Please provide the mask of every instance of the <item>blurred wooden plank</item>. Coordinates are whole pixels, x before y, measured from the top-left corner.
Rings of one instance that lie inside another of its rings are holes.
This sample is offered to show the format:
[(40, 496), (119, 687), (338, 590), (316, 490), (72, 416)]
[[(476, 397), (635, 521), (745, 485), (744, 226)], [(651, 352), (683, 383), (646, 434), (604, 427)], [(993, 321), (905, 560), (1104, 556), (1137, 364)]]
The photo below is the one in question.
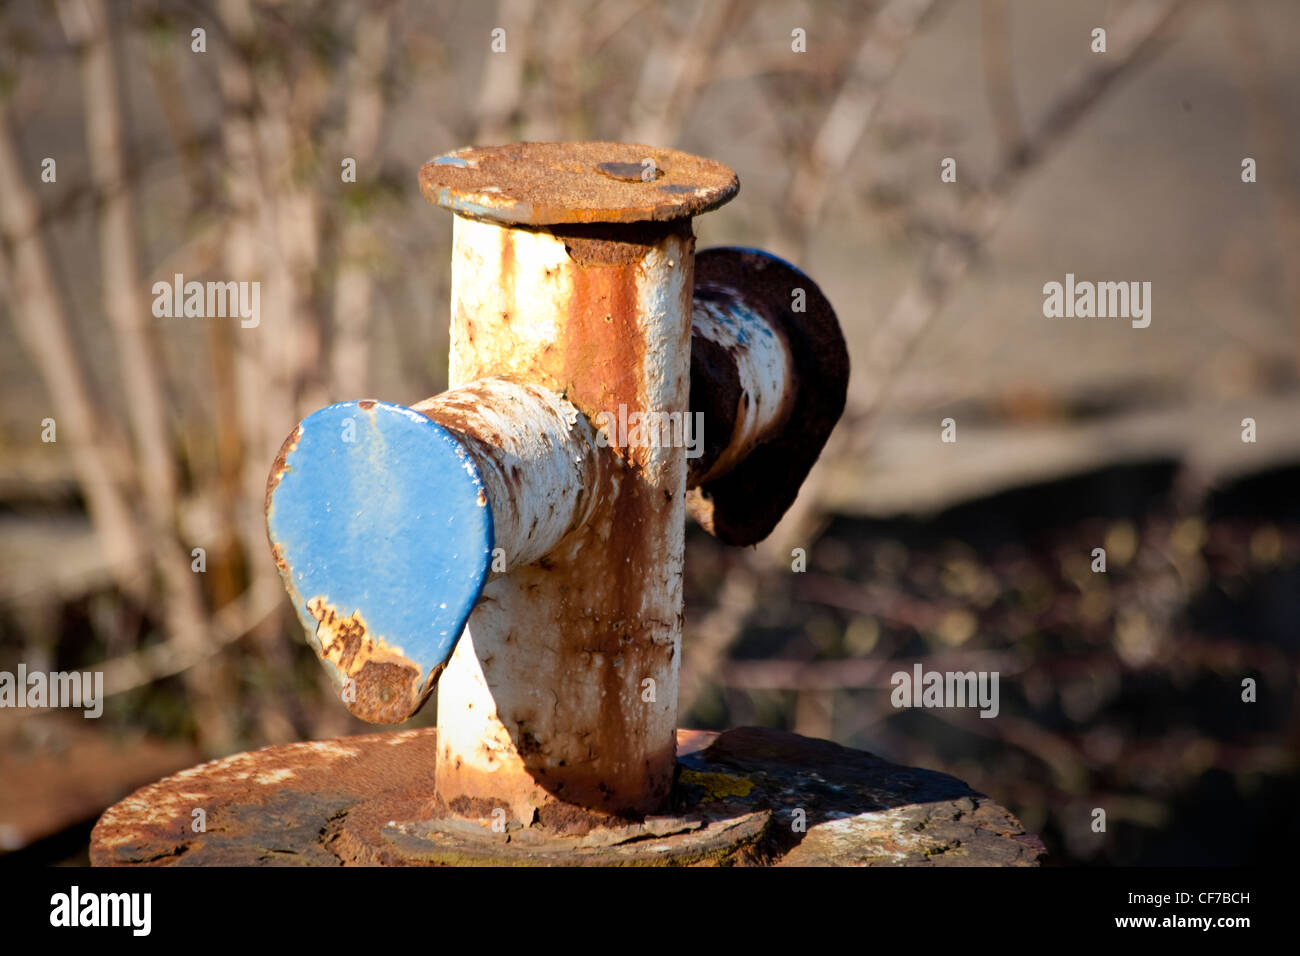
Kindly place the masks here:
[(0, 853), (17, 850), (66, 828), (93, 819), (107, 807), (141, 785), (195, 763), (201, 757), (195, 748), (135, 733), (119, 737), (95, 721), (63, 714), (20, 717), (7, 713), (0, 720)]
[[(956, 443), (940, 441), (940, 422), (948, 413), (936, 411), (932, 423), (886, 421), (864, 454), (837, 458), (820, 466), (828, 469), (819, 506), (826, 512), (863, 515), (925, 514), (1016, 487), (1060, 479), (1117, 465), (1164, 460), (1182, 461), (1213, 483), (1300, 462), (1300, 396), (1286, 394), (1254, 397), (1212, 406), (1132, 410), (1102, 419), (1077, 422), (965, 424), (958, 413)], [(1241, 421), (1248, 416), (1256, 420), (1257, 442), (1243, 443)]]
[(72, 512), (65, 514), (0, 514), (0, 603), (53, 603), (80, 596), (102, 587), (110, 586), (112, 581), (93, 528), (85, 515)]

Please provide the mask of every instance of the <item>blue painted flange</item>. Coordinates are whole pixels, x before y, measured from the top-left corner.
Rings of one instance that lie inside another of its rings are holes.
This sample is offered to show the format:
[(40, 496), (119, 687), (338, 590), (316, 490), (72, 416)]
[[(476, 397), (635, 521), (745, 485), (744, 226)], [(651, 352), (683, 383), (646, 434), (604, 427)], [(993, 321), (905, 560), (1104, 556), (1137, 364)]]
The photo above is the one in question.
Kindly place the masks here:
[[(375, 722), (401, 721), (417, 710), (455, 646), (488, 575), (493, 547), (493, 519), (480, 473), (462, 445), (445, 429), (418, 411), (390, 403), (356, 401), (330, 405), (306, 418), (284, 446), (270, 477), (267, 501), (267, 529), (281, 574), (314, 649), (345, 691), (344, 699), (356, 715)], [(355, 679), (353, 700), (347, 694), (349, 676)]]

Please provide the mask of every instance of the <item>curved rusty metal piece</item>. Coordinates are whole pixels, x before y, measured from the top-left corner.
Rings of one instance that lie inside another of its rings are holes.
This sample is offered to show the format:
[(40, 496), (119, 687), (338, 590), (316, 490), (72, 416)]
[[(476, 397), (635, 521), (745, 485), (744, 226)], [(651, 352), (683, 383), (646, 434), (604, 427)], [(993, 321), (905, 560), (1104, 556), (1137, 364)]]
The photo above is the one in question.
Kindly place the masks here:
[(765, 539), (791, 505), (845, 407), (849, 369), (848, 351), (833, 308), (814, 281), (794, 266), (771, 254), (749, 248), (719, 247), (696, 253), (690, 409), (704, 414), (705, 454), (691, 463), (687, 507), (706, 531), (728, 544), (746, 546)]

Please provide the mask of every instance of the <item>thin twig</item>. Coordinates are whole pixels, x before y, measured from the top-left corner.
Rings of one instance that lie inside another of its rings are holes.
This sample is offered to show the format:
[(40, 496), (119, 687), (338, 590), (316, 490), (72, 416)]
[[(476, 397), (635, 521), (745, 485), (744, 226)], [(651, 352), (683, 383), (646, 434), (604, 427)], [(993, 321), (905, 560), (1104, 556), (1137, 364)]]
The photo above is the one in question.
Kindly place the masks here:
[(758, 576), (748, 562), (740, 560), (729, 568), (717, 596), (716, 606), (697, 621), (690, 621), (683, 642), (683, 659), (679, 677), (678, 704), (680, 714), (689, 714), (706, 682), (714, 678), (726, 657), (728, 649), (743, 632), (757, 606), (760, 587)]
[(536, 0), (500, 0), (497, 19), (492, 29), (500, 28), (505, 31), (505, 51), (491, 52), (488, 37), (483, 37), (484, 67), (476, 111), (479, 118), (475, 142), (483, 144), (501, 143), (510, 139), (509, 124), (520, 103), (524, 70), (529, 54), (529, 40)]
[(35, 361), (54, 405), (58, 431), (69, 444), (73, 464), (110, 573), (122, 591), (144, 604), (146, 587), (144, 573), (147, 566), (143, 533), (119, 482), (130, 459), (125, 442), (100, 415), (100, 402), (91, 395), (90, 377), (77, 349), (64, 302), (55, 279), (44, 237), (36, 228), (39, 216), (37, 203), (25, 184), (30, 178), (21, 167), (9, 122), (6, 104), (0, 100), (0, 228), (7, 248), (0, 251), (0, 267), (14, 296), (10, 314), (20, 338)]
[(1269, 204), (1284, 292), (1284, 306), (1291, 314), (1295, 337), (1295, 363), (1300, 370), (1300, 268), (1296, 262), (1296, 254), (1300, 247), (1300, 194), (1289, 171), (1285, 133), (1286, 121), (1266, 71), (1266, 48), (1260, 36), (1251, 10), (1238, 3), (1224, 6), (1221, 10), (1228, 19), (1231, 34), (1241, 67), (1242, 84), (1251, 139), (1258, 147), (1257, 173), (1272, 191), (1275, 201)]
[[(335, 338), (332, 347), (332, 375), (329, 389), (335, 397), (369, 397), (369, 321), (373, 305), (371, 269), (364, 262), (368, 247), (373, 243), (373, 232), (359, 216), (345, 219), (339, 237), (340, 259), (333, 300), (333, 319)], [(389, 49), (394, 7), (386, 3), (359, 19), (349, 75), (342, 148), (343, 154), (355, 160), (358, 178), (353, 188), (365, 188), (364, 184), (375, 180), (374, 172), (385, 105), (382, 77)]]
[(693, 19), (676, 40), (666, 39), (649, 50), (643, 64), (638, 88), (630, 104), (630, 118), (625, 138), (627, 142), (657, 145), (675, 142), (699, 92), (711, 80), (713, 55), (727, 33), (737, 8), (735, 0), (696, 5)]
[(191, 197), (191, 208), (203, 205), (211, 195), (212, 183), (204, 163), (205, 149), (194, 126), (183, 89), (176, 79), (180, 71), (170, 26), (166, 42), (160, 42), (154, 37), (148, 38), (146, 60), (153, 88), (162, 109), (164, 119), (178, 156)]
[[(912, 663), (875, 656), (870, 658), (810, 661), (776, 659), (728, 661), (719, 668), (715, 678), (730, 687), (749, 690), (777, 690), (822, 691), (860, 689), (886, 689), (890, 687), (892, 674), (900, 671), (911, 674)], [(924, 660), (925, 669), (949, 673), (996, 672), (1004, 677), (1025, 671), (1027, 664), (1019, 654), (993, 651), (970, 651), (928, 656)]]
[(878, 13), (807, 151), (797, 165), (788, 191), (784, 217), (794, 250), (792, 254), (802, 261), (807, 258), (808, 242), (819, 222), (833, 184), (837, 183), (852, 158), (859, 142), (874, 118), (886, 86), (898, 68), (910, 41), (926, 16), (936, 6), (936, 0), (891, 0)]
[(1023, 140), (1023, 128), (1016, 89), (1010, 40), (1010, 21), (1007, 0), (983, 0), (981, 21), (982, 33), (983, 70), (986, 96), (993, 119), (993, 124), (1003, 155), (1011, 154), (1021, 147)]
[[(80, 50), (91, 179), (103, 199), (99, 207), (99, 244), (105, 307), (114, 333), (124, 398), (140, 457), (138, 479), (163, 589), (163, 616), (172, 641), (193, 651), (208, 645), (207, 614), (198, 577), (191, 569), (189, 550), (176, 538), (177, 474), (156, 346), (150, 338), (136, 245), (137, 235), (132, 189), (125, 183), (120, 85), (107, 9), (103, 0), (61, 0), (58, 9), (69, 41)], [(214, 696), (217, 689), (210, 668), (197, 667), (186, 671), (183, 679), (195, 714), (200, 744), (212, 752), (233, 741), (234, 727)]]
[(108, 695), (120, 694), (175, 675), (186, 673), (200, 666), (251, 632), (278, 609), (283, 599), (283, 592), (276, 580), (263, 578), (254, 582), (250, 589), (234, 601), (224, 606), (214, 614), (207, 643), (197, 646), (173, 639), (108, 660), (88, 670), (104, 672), (104, 693)]

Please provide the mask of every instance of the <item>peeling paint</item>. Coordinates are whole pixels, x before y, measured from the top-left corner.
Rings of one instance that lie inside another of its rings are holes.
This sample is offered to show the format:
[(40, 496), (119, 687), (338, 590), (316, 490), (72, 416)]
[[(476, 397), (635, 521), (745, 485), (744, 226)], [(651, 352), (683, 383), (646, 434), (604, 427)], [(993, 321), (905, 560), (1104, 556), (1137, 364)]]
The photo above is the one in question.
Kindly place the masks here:
[[(356, 701), (346, 701), (357, 717), (378, 722), (402, 721), (417, 711), (432, 691), (433, 680), (448, 658), (488, 574), (493, 544), (492, 511), (478, 503), (487, 492), (475, 465), (455, 437), (425, 415), (399, 405), (367, 400), (330, 405), (304, 420), (286, 442), (268, 481), (267, 525), (272, 554), (310, 644), (337, 685), (350, 678), (357, 683)], [(361, 635), (381, 635), (388, 654), (364, 653), (371, 665), (361, 672), (349, 647)]]
[[(455, 387), (497, 377), (541, 385), (573, 405), (571, 428), (582, 430), (582, 441), (554, 435), (584, 461), (584, 517), (538, 564), (510, 565), (509, 574), (489, 582), (439, 683), (439, 793), (449, 801), (458, 796), (497, 799), (521, 822), (558, 802), (613, 816), (651, 812), (663, 806), (672, 785), (684, 530), (685, 449), (600, 448), (593, 457), (583, 450), (594, 415), (621, 402), (633, 408), (685, 411), (689, 390), (689, 309), (693, 239), (684, 224), (631, 229), (611, 235), (595, 228), (513, 229), (459, 216), (454, 225), (451, 380)], [(642, 680), (650, 676), (657, 685), (655, 702), (642, 701)]]
[[(401, 720), (418, 710), (439, 678), (437, 800), (450, 813), (505, 804), (517, 822), (637, 818), (663, 810), (673, 784), (686, 507), (723, 540), (751, 544), (786, 510), (842, 407), (847, 365), (833, 312), (814, 285), (788, 263), (748, 249), (713, 254), (699, 286), (690, 217), (728, 202), (740, 186), (733, 171), (709, 159), (635, 143), (527, 143), (456, 150), (428, 162), (419, 175), (425, 197), (453, 212), (450, 391), (409, 408), (371, 400), (333, 405), (304, 420), (281, 451), (267, 485), (268, 532), (274, 558), (315, 651), (337, 682), (356, 681), (352, 712), (376, 723)], [(622, 407), (667, 420), (703, 412), (705, 453), (689, 476), (683, 446), (628, 437), (597, 443), (592, 421)], [(793, 281), (809, 286), (812, 312), (796, 319), (787, 307)], [(743, 790), (748, 781), (703, 782)]]
[(307, 602), (308, 611), (319, 623), (316, 633), (322, 659), (334, 665), (342, 676), (355, 682), (355, 699), (350, 695), (343, 697), (350, 711), (360, 718), (375, 723), (392, 723), (404, 720), (417, 710), (423, 701), (422, 670), (406, 656), (400, 647), (389, 644), (383, 637), (370, 632), (358, 610), (345, 617), (323, 597), (317, 595)]

